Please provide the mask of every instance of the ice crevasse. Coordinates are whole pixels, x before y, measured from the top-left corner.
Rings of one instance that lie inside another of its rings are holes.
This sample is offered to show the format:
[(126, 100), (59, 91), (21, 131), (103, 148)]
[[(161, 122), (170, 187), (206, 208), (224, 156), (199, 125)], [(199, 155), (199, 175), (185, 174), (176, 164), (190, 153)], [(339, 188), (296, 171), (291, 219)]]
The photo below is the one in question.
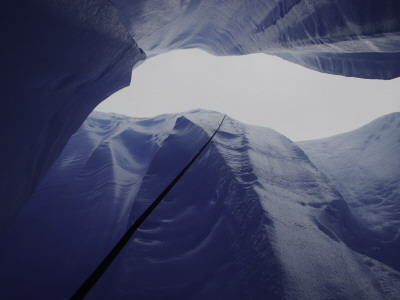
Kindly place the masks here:
[(79, 0), (61, 1), (39, 0), (15, 0), (2, 4), (1, 30), (3, 43), (1, 49), (1, 100), (0, 123), (2, 142), (2, 154), (0, 158), (0, 230), (4, 231), (29, 197), (70, 138), (97, 104), (116, 91), (129, 84), (132, 68), (145, 58), (174, 49), (199, 48), (217, 55), (238, 55), (259, 52), (275, 55), (318, 71), (341, 75), (368, 78), (388, 79), (398, 77), (400, 70), (399, 18), (400, 4), (397, 0), (323, 0), (217, 1), (207, 0), (179, 1)]

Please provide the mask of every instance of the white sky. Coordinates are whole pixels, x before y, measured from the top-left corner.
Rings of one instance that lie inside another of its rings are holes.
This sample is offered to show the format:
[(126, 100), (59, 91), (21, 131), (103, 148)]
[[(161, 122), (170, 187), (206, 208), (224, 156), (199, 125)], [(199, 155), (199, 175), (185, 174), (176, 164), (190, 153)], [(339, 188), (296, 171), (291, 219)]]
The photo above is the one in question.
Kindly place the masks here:
[(219, 111), (245, 123), (253, 124), (271, 128), (295, 141), (306, 140), (325, 137), (355, 129), (385, 114), (400, 110), (400, 78), (389, 81), (357, 79), (318, 73), (285, 61), (279, 58), (263, 54), (255, 54), (244, 56), (216, 57), (199, 50), (179, 50), (148, 59), (133, 71), (131, 86), (117, 92), (98, 106), (96, 110), (111, 112), (138, 117), (147, 117), (167, 113), (174, 113), (199, 108)]

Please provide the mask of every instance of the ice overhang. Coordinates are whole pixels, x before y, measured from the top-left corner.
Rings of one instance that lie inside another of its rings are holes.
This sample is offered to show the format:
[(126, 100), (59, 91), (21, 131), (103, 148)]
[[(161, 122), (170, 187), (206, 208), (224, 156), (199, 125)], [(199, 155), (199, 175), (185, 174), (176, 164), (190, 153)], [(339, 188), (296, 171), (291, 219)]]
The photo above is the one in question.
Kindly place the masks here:
[(2, 144), (2, 154), (0, 160), (0, 229), (4, 229), (15, 216), (69, 139), (96, 105), (113, 93), (130, 84), (131, 69), (147, 56), (156, 55), (173, 49), (200, 48), (216, 55), (239, 55), (258, 52), (274, 55), (321, 72), (364, 78), (389, 79), (400, 76), (400, 2), (396, 0), (270, 0), (232, 1), (212, 0), (175, 1), (84, 0), (54, 1), (48, 0), (16, 0), (2, 4), (2, 39), (1, 58), (2, 108), (0, 112)]

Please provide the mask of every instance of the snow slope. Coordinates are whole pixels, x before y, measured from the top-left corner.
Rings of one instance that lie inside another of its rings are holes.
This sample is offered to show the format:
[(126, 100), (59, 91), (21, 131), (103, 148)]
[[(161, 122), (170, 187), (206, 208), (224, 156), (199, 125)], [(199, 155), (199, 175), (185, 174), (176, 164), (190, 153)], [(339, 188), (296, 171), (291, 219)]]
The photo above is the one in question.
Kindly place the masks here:
[(14, 218), (62, 150), (71, 136), (99, 103), (113, 93), (129, 84), (133, 67), (146, 58), (172, 49), (199, 48), (218, 55), (237, 55), (260, 52), (275, 55), (315, 70), (340, 75), (367, 78), (389, 79), (400, 76), (400, 2), (396, 0), (253, 0), (249, 1), (225, 0), (134, 0), (72, 0), (64, 1), (42, 0), (15, 0), (2, 2), (1, 33), (4, 41), (1, 50), (1, 86), (0, 135), (2, 142), (0, 161), (0, 235)]
[(323, 139), (298, 143), (315, 165), (334, 183), (349, 205), (351, 211), (357, 219), (367, 231), (363, 235), (362, 245), (351, 245), (355, 248), (361, 248), (360, 251), (374, 257), (400, 271), (400, 261), (397, 256), (400, 251), (400, 113), (393, 113), (382, 117), (358, 129), (351, 132)]
[[(91, 299), (311, 299), (395, 299), (400, 295), (399, 272), (376, 260), (360, 253), (347, 242), (362, 226), (353, 216), (340, 192), (309, 160), (302, 150), (288, 139), (270, 129), (247, 125), (227, 117), (213, 141), (140, 228), (87, 297)], [(0, 298), (64, 299), (71, 296), (135, 219), (193, 156), (218, 126), (223, 117), (220, 113), (198, 110), (181, 114), (164, 115), (149, 119), (137, 119), (111, 114), (94, 112), (72, 138), (11, 227), (0, 240)]]

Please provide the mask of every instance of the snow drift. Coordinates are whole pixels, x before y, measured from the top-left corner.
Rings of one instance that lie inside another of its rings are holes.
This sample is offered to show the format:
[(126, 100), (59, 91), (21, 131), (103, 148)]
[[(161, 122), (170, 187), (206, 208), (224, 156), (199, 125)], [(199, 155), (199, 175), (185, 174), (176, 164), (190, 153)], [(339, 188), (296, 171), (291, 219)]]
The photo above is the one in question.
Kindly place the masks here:
[(2, 3), (1, 27), (3, 40), (1, 56), (2, 109), (0, 113), (2, 148), (0, 159), (0, 232), (6, 228), (64, 147), (70, 137), (79, 127), (95, 106), (114, 92), (129, 84), (131, 71), (138, 62), (150, 56), (174, 49), (189, 48), (200, 48), (217, 55), (238, 55), (259, 52), (275, 55), (318, 71), (348, 76), (387, 79), (398, 77), (400, 73), (400, 24), (399, 20), (400, 2), (396, 0), (339, 0), (335, 1), (287, 0), (222, 1), (218, 0), (186, 1), (73, 0), (65, 1), (37, 0), (16, 0)]
[(354, 248), (391, 266), (400, 271), (400, 262), (398, 254), (400, 253), (400, 113), (394, 113), (382, 117), (354, 131), (328, 138), (318, 140), (299, 143), (300, 147), (305, 150), (311, 160), (335, 185), (348, 203), (352, 213), (362, 225), (363, 233), (359, 232), (358, 240), (347, 242)]
[[(360, 219), (352, 199), (347, 205), (347, 194), (329, 174), (340, 173), (341, 167), (325, 176), (322, 157), (316, 167), (299, 147), (278, 133), (266, 128), (246, 125), (227, 117), (212, 142), (136, 233), (125, 248), (88, 295), (88, 299), (306, 299), (395, 299), (400, 295), (399, 270), (397, 265), (380, 258), (378, 249), (370, 255), (369, 244), (359, 242), (364, 231), (374, 229), (366, 215)], [(223, 116), (218, 113), (199, 110), (182, 114), (164, 115), (148, 119), (137, 119), (111, 114), (94, 112), (72, 138), (11, 227), (0, 241), (0, 298), (23, 298), (62, 299), (70, 297), (114, 245), (127, 228), (193, 156), (218, 126)], [(373, 139), (375, 146), (371, 149), (376, 166), (382, 159), (398, 163), (398, 129), (398, 115), (392, 115), (347, 135), (355, 144), (386, 126), (387, 130), (381, 130), (381, 139)], [(394, 167), (384, 175), (391, 180), (385, 183), (367, 175), (371, 187), (384, 184), (390, 190), (393, 180), (398, 180), (398, 168)], [(300, 144), (315, 161), (311, 143)], [(347, 184), (368, 194), (366, 189), (355, 181)], [(391, 146), (383, 159), (377, 148)], [(396, 199), (381, 195), (383, 200), (392, 203)], [(344, 139), (341, 147), (355, 146)], [(387, 216), (388, 212), (384, 207), (378, 215)], [(339, 152), (351, 156), (353, 152), (344, 150)], [(381, 243), (392, 243), (382, 238)]]

